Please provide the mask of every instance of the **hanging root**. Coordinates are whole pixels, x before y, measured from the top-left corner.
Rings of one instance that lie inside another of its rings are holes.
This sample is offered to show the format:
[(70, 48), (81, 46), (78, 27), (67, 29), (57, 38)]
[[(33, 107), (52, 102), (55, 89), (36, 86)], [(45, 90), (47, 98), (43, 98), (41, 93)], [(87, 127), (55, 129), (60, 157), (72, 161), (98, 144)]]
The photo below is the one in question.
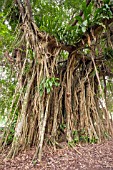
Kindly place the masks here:
[[(58, 146), (60, 141), (65, 141), (71, 144), (79, 142), (95, 142), (100, 141), (105, 138), (105, 135), (112, 136), (113, 132), (111, 124), (110, 115), (106, 107), (102, 105), (100, 108), (100, 101), (104, 99), (103, 90), (101, 86), (101, 83), (98, 72), (99, 69), (101, 73), (100, 63), (95, 63), (95, 58), (91, 56), (96, 56), (96, 51), (92, 55), (92, 51), (90, 51), (90, 55), (85, 58), (82, 53), (78, 56), (78, 51), (70, 53), (67, 60), (60, 62), (59, 61), (60, 46), (57, 45), (57, 42), (47, 35), (40, 33), (36, 25), (32, 21), (28, 22), (29, 18), (26, 12), (26, 18), (23, 17), (24, 23), (22, 30), (23, 35), (21, 41), (22, 44), (26, 44), (25, 46), (21, 45), (18, 47), (16, 55), (16, 66), (18, 71), (17, 86), (13, 98), (10, 113), (10, 115), (14, 114), (10, 120), (10, 121), (14, 119), (15, 113), (18, 109), (17, 119), (14, 127), (15, 129), (11, 146), (11, 149), (8, 156), (13, 157), (18, 153), (20, 149), (24, 149), (27, 147), (36, 146), (36, 151), (33, 159), (41, 160), (43, 147), (45, 143), (46, 139), (50, 140), (55, 149)], [(10, 126), (6, 130), (4, 134), (5, 139), (2, 141), (2, 145), (5, 146), (7, 145), (8, 137), (10, 134)], [(19, 94), (17, 101), (17, 93)], [(97, 66), (99, 68), (97, 71)]]

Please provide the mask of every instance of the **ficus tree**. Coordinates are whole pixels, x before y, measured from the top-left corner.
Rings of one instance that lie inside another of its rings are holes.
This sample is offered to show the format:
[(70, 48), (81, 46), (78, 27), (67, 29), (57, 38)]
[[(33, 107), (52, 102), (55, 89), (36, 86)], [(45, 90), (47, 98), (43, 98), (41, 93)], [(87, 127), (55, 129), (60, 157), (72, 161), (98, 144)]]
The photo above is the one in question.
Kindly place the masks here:
[[(6, 31), (1, 33), (0, 37), (4, 39), (1, 45), (2, 47), (1, 53), (4, 57), (8, 65), (8, 73), (9, 73), (5, 82), (10, 82), (7, 88), (9, 90), (11, 86), (13, 88), (5, 94), (10, 100), (6, 100), (5, 111), (8, 114), (7, 123), (1, 143), (2, 149), (10, 143), (10, 150), (8, 156), (12, 157), (16, 155), (20, 149), (24, 149), (27, 147), (36, 146), (36, 152), (34, 156), (34, 160), (38, 155), (38, 159), (41, 160), (43, 144), (50, 143), (55, 148), (60, 146), (60, 141), (66, 141), (71, 146), (77, 142), (99, 142), (105, 138), (113, 135), (111, 113), (112, 109), (110, 107), (108, 99), (110, 95), (112, 101), (112, 90), (110, 82), (112, 82), (112, 75), (113, 47), (112, 32), (113, 13), (112, 2), (109, 0), (104, 0), (101, 2), (90, 0), (84, 1), (64, 0), (60, 1), (54, 0), (45, 0), (47, 1), (35, 0), (31, 1), (27, 0), (22, 1), (18, 0), (13, 1), (8, 1), (8, 4), (3, 2), (1, 10), (1, 17), (3, 20), (0, 26), (2, 28)], [(7, 87), (4, 82), (3, 87)]]

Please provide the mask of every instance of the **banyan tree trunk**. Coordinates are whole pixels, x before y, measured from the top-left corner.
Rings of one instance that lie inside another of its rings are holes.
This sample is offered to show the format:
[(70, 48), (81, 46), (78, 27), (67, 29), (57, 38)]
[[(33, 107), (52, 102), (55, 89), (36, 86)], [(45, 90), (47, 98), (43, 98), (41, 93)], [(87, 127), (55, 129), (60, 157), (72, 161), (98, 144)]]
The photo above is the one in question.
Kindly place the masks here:
[[(12, 116), (18, 109), (17, 121), (15, 127), (15, 131), (9, 154), (10, 158), (11, 157), (16, 155), (20, 149), (24, 149), (27, 147), (36, 146), (36, 152), (34, 158), (38, 156), (38, 159), (41, 160), (42, 152), (43, 145), (46, 140), (51, 141), (54, 147), (62, 140), (67, 141), (70, 143), (80, 141), (90, 141), (94, 140), (100, 141), (105, 138), (105, 133), (112, 135), (113, 133), (109, 117), (109, 113), (106, 108), (100, 106), (100, 80), (95, 66), (96, 64), (94, 60), (84, 60), (84, 56), (78, 60), (76, 54), (70, 53), (68, 59), (62, 63), (58, 62), (58, 56), (61, 50), (57, 44), (56, 40), (50, 45), (51, 38), (47, 35), (39, 32), (37, 27), (33, 21), (29, 19), (30, 15), (26, 12), (26, 17), (22, 16), (24, 24), (22, 26), (22, 30), (20, 36), (23, 32), (21, 42), (16, 54), (16, 65), (18, 68), (18, 74), (17, 72), (18, 81), (13, 98), (11, 109), (10, 112)], [(4, 134), (5, 138), (2, 143), (3, 147), (7, 143), (8, 135), (10, 135), (10, 125)], [(7, 123), (11, 124), (14, 116), (11, 117), (13, 118)], [(107, 127), (105, 122), (105, 118), (107, 118)], [(23, 15), (22, 10), (21, 13)], [(25, 44), (24, 46), (21, 44)]]

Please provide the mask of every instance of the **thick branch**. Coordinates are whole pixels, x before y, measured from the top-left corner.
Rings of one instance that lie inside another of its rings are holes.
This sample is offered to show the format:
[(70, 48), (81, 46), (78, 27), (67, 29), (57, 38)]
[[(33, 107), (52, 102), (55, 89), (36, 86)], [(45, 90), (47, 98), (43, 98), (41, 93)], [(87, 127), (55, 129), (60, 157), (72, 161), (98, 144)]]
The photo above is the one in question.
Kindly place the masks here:
[(26, 5), (29, 18), (30, 20), (34, 19), (32, 17), (32, 11), (31, 7), (30, 2), (29, 0), (25, 0), (25, 5)]
[[(89, 27), (89, 31), (88, 31), (83, 35), (82, 39), (73, 46), (74, 45), (70, 45), (60, 44), (61, 45), (61, 49), (66, 51), (71, 52), (75, 51), (80, 48), (82, 47), (83, 49), (83, 46), (88, 43), (88, 37), (87, 36), (91, 37), (90, 38), (90, 42), (91, 41), (95, 38), (92, 36), (92, 31), (90, 30), (93, 30), (93, 33), (96, 38), (97, 34), (98, 36), (101, 31), (102, 33), (103, 28), (104, 30), (103, 26), (99, 25), (96, 25), (92, 26), (90, 29)], [(111, 23), (113, 22), (113, 18), (111, 19), (107, 20), (109, 19), (104, 19), (102, 22), (106, 27)], [(84, 41), (84, 44), (83, 43)]]
[(20, 11), (20, 13), (22, 17), (22, 22), (24, 20), (25, 10), (23, 6), (23, 5), (20, 0), (16, 0), (18, 7)]

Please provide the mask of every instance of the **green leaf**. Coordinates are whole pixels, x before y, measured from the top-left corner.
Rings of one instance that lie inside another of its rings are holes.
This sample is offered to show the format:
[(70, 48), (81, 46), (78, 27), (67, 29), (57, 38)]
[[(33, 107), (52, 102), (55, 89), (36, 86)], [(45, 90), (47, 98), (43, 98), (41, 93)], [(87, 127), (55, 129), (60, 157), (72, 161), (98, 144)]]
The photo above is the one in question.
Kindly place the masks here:
[(87, 8), (87, 14), (91, 14), (93, 6), (93, 3), (90, 2), (89, 6)]
[(83, 23), (84, 26), (86, 27), (88, 23), (86, 19)]
[(50, 88), (47, 88), (47, 94), (49, 94), (51, 90)]
[(86, 11), (87, 7), (86, 6), (86, 1), (82, 2), (82, 10), (85, 11)]
[(104, 4), (109, 4), (110, 2), (110, 0), (103, 0)]
[(80, 22), (81, 24), (83, 21), (83, 20), (81, 16), (76, 16), (76, 18), (75, 16), (76, 20)]
[(86, 31), (86, 27), (82, 27), (82, 32), (85, 33)]
[(53, 85), (53, 84), (50, 80), (49, 83), (50, 87), (54, 86)]

